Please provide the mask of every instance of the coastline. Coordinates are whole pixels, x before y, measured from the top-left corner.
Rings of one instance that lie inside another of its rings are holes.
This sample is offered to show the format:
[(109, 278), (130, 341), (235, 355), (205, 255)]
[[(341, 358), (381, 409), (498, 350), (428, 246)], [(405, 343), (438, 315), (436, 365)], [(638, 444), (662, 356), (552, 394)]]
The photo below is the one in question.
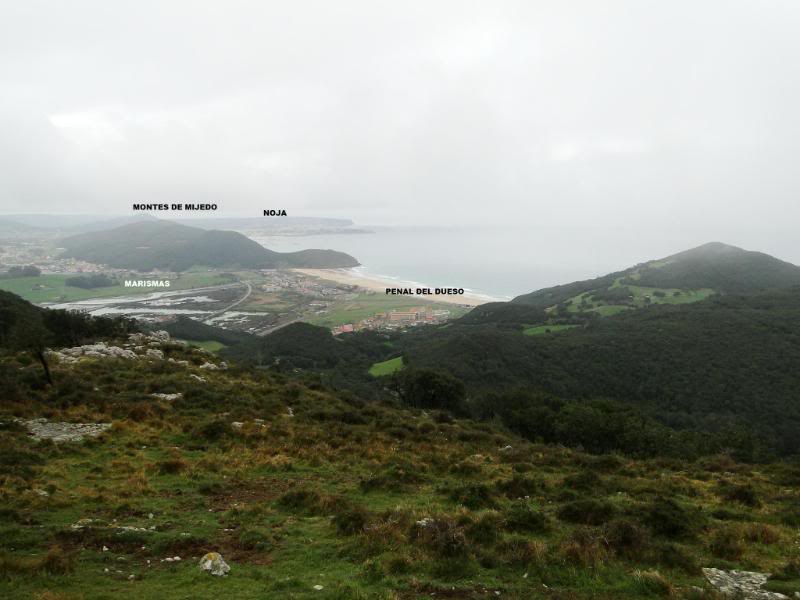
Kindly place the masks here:
[[(403, 282), (387, 278), (362, 274), (349, 269), (305, 269), (299, 268), (292, 271), (320, 279), (356, 286), (379, 293), (384, 293), (387, 287), (395, 288), (400, 287), (416, 287), (422, 285), (409, 282)], [(415, 301), (454, 304), (473, 307), (490, 302), (505, 301), (501, 299), (465, 291), (464, 295), (414, 295), (406, 297)]]

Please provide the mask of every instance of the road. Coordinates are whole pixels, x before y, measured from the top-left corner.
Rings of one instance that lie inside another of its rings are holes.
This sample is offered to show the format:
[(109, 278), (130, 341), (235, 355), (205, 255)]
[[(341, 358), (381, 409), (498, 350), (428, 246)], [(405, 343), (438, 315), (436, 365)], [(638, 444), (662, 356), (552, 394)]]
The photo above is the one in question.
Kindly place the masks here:
[(211, 314), (203, 321), (205, 324), (209, 324), (209, 321), (212, 319), (222, 315), (235, 307), (239, 305), (249, 298), (252, 292), (252, 287), (250, 283), (246, 281), (241, 281), (240, 283), (246, 286), (247, 290), (244, 296), (239, 299), (226, 307), (222, 309), (218, 310)]

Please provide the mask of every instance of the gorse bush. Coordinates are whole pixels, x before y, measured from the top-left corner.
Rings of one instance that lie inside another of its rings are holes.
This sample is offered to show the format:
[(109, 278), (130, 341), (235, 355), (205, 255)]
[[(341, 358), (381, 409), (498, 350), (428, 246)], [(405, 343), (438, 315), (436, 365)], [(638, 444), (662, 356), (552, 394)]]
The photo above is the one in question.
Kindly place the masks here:
[(607, 522), (616, 515), (617, 510), (611, 502), (606, 501), (590, 499), (572, 501), (564, 505), (559, 509), (557, 514), (559, 519), (566, 522), (590, 525), (601, 525)]
[(527, 501), (523, 500), (518, 500), (511, 503), (503, 512), (505, 526), (509, 531), (520, 532), (544, 533), (549, 530), (548, 520), (545, 516)]
[(657, 534), (672, 538), (677, 538), (695, 535), (703, 525), (705, 520), (700, 512), (694, 509), (687, 509), (672, 498), (662, 498), (655, 499), (645, 510), (644, 519), (650, 528)]
[(337, 510), (331, 519), (338, 532), (343, 535), (353, 535), (363, 532), (370, 519), (370, 514), (366, 509), (360, 506), (348, 505), (346, 504)]
[(463, 486), (455, 487), (449, 491), (449, 496), (451, 500), (470, 509), (496, 508), (498, 505), (492, 494), (492, 490), (488, 485), (482, 484), (471, 484)]
[(411, 537), (440, 558), (464, 557), (467, 553), (468, 549), (464, 528), (449, 518), (444, 517), (440, 518), (430, 518), (422, 520), (414, 525), (411, 533)]

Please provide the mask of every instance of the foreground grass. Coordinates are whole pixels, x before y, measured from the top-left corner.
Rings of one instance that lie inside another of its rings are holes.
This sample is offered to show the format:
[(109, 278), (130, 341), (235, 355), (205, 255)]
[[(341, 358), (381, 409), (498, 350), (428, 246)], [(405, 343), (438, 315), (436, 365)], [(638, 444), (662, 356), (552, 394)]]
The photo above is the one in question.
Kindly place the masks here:
[[(588, 455), (577, 451), (527, 442), (491, 424), (452, 419), (446, 413), (413, 411), (388, 403), (364, 402), (349, 394), (340, 396), (313, 381), (305, 383), (272, 373), (198, 371), (197, 366), (209, 358), (201, 352), (169, 345), (166, 355), (190, 361), (188, 368), (163, 361), (93, 361), (55, 369), (56, 386), (42, 389), (38, 371), (8, 357), (4, 364), (6, 402), (0, 428), (0, 597), (7, 598), (367, 598), (616, 598), (692, 597), (691, 585), (703, 585), (700, 566), (748, 569), (783, 574), (782, 589), (796, 591), (797, 528), (800, 523), (800, 469), (791, 465), (742, 465), (724, 456), (689, 462)], [(34, 442), (11, 416), (114, 424), (101, 438), (75, 443)], [(198, 570), (198, 557), (209, 551), (220, 551), (233, 569), (227, 578), (217, 579)], [(167, 403), (150, 394), (180, 392), (184, 398)]]

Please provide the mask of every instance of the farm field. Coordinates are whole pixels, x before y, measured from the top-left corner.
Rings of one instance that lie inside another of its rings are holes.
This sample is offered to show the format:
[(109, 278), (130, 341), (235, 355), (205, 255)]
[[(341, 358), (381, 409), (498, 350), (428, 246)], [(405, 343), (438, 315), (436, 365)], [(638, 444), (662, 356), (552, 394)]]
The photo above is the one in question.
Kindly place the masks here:
[(403, 367), (402, 357), (396, 357), (391, 359), (373, 364), (368, 373), (374, 377), (386, 376), (402, 369)]
[(555, 333), (572, 329), (579, 325), (567, 324), (562, 324), (550, 325), (544, 324), (546, 325), (538, 325), (529, 327), (523, 330), (523, 334), (531, 336), (534, 335), (540, 335), (550, 333)]

